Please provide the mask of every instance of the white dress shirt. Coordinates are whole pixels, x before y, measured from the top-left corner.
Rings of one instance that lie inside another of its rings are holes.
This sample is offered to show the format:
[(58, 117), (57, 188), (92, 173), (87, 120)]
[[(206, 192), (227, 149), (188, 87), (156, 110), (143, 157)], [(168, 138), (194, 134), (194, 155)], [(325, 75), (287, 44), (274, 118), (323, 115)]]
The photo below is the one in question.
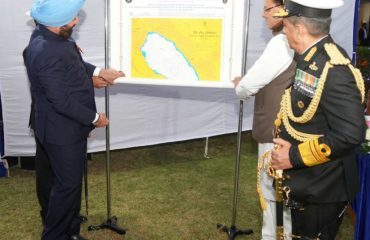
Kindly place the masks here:
[(293, 59), (294, 51), (290, 48), (286, 36), (281, 33), (274, 36), (268, 43), (265, 49), (262, 54), (259, 58), (249, 70), (236, 87), (235, 90), (238, 97), (242, 99), (246, 99), (255, 94), (262, 88), (268, 84), (273, 80), (280, 74), (289, 67)]

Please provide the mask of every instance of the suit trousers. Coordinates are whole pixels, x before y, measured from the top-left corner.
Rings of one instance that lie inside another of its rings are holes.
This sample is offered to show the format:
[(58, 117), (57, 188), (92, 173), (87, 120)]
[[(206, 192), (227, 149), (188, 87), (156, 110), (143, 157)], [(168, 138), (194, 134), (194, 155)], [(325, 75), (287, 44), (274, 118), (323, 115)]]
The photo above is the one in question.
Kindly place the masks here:
[(319, 238), (321, 240), (334, 240), (339, 228), (343, 218), (343, 215), (347, 202), (337, 202), (339, 203), (334, 203), (314, 204), (310, 203), (304, 205), (304, 209), (291, 209), (292, 219), (292, 231), (294, 236), (297, 236), (292, 239), (315, 239)]
[(80, 230), (81, 218), (79, 218), (79, 214), (81, 206), (81, 201), (82, 181), (85, 157), (86, 157), (86, 148), (87, 140), (86, 140), (70, 145), (55, 145), (48, 143), (43, 144), (49, 158), (50, 164), (54, 174), (54, 180), (50, 195), (45, 225), (42, 235), (42, 240), (64, 240), (69, 238), (69, 236), (79, 234)]
[(54, 174), (51, 168), (48, 156), (44, 148), (38, 139), (35, 136), (36, 144), (35, 169), (36, 179), (36, 189), (38, 201), (41, 208), (40, 214), (42, 219), (43, 225), (45, 225), (45, 221), (49, 202), (49, 198), (50, 194), (53, 184)]

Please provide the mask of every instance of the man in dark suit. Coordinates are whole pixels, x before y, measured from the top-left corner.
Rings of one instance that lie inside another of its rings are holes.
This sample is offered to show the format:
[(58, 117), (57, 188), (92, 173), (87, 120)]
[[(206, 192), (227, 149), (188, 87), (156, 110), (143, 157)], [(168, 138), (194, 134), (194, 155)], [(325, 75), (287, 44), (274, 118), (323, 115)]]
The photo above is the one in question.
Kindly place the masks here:
[(78, 14), (85, 0), (35, 0), (31, 9), (31, 16), (39, 23), (32, 34), (29, 44), (25, 53), (25, 63), (31, 86), (31, 92), (34, 103), (35, 118), (35, 136), (47, 154), (54, 177), (48, 205), (42, 239), (46, 240), (85, 239), (79, 234), (81, 221), (79, 215), (81, 204), (82, 176), (86, 152), (87, 137), (95, 127), (106, 127), (109, 122), (104, 113), (97, 113), (95, 103), (92, 77), (107, 73), (84, 61), (81, 56), (80, 51), (71, 36), (74, 27), (79, 21)]
[[(45, 221), (47, 213), (49, 203), (49, 199), (50, 193), (53, 185), (54, 179), (54, 175), (50, 163), (49, 159), (45, 150), (39, 140), (35, 137), (36, 146), (35, 163), (36, 189), (37, 196), (39, 204), (41, 208), (40, 213), (42, 224), (45, 225)], [(123, 77), (124, 73), (120, 71), (113, 69), (101, 69), (99, 72), (99, 76), (93, 76), (92, 78), (93, 84), (95, 88), (102, 88), (108, 86), (114, 85), (114, 80), (118, 77)], [(35, 131), (35, 116), (34, 101), (32, 98), (31, 105), (31, 109), (30, 113), (29, 126), (32, 131)], [(26, 61), (26, 57), (27, 47), (23, 52), (24, 63)], [(85, 219), (81, 216), (83, 221)], [(37, 22), (34, 23), (37, 25)]]
[(361, 27), (358, 33), (359, 42), (360, 46), (365, 46), (369, 45), (369, 43), (368, 30), (366, 25), (368, 25), (364, 22), (363, 22)]
[[(36, 189), (37, 196), (39, 204), (41, 208), (40, 213), (42, 224), (45, 225), (45, 221), (47, 213), (49, 202), (50, 193), (53, 185), (54, 179), (54, 175), (50, 163), (49, 159), (45, 150), (39, 140), (35, 137), (36, 146), (35, 163)], [(101, 88), (113, 85), (116, 78), (124, 75), (123, 72), (119, 72), (113, 69), (103, 69), (100, 71), (100, 75), (105, 77), (105, 78), (97, 76), (92, 77), (93, 84), (95, 88)], [(30, 113), (29, 126), (31, 130), (35, 131), (35, 119), (34, 101), (32, 100)], [(25, 59), (26, 48), (23, 54)], [(80, 217), (84, 220), (83, 216)]]
[(344, 211), (349, 201), (354, 198), (358, 190), (358, 180), (356, 167), (355, 148), (363, 141), (366, 127), (364, 119), (363, 107), (364, 95), (364, 83), (360, 72), (352, 66), (345, 51), (335, 43), (329, 34), (332, 9), (343, 5), (343, 0), (286, 0), (284, 10), (274, 16), (283, 17), (284, 28), (290, 47), (295, 50), (297, 66), (293, 86), (286, 91), (282, 98), (280, 111), (275, 122), (276, 132), (280, 137), (273, 140), (276, 146), (272, 153), (272, 168), (284, 171), (285, 177), (282, 188), (286, 195), (286, 203), (291, 209), (293, 239), (311, 239), (334, 240), (342, 219)]

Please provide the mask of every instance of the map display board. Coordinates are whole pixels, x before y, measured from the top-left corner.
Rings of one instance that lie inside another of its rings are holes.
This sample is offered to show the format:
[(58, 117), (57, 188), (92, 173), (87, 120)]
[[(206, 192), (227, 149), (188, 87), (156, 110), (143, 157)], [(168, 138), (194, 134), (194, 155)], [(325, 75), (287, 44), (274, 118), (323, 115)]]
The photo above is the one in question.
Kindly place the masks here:
[(218, 0), (122, 0), (113, 2), (111, 9), (111, 29), (110, 33), (111, 45), (111, 66), (124, 70), (126, 77), (117, 80), (123, 83), (175, 85), (183, 86), (218, 87), (232, 87), (230, 72), (230, 61), (232, 53), (232, 39), (233, 13), (234, 9), (232, 1)]

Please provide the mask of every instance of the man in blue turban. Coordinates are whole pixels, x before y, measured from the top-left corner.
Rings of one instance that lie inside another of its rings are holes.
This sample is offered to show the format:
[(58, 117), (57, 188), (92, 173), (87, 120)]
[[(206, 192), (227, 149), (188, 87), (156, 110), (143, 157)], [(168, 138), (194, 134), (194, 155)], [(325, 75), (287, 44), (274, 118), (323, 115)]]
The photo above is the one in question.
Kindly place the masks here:
[(51, 27), (60, 27), (66, 25), (72, 21), (78, 14), (84, 4), (85, 0), (35, 0), (31, 8), (31, 16), (39, 23), (46, 26)]
[[(29, 44), (23, 53), (28, 76), (31, 84), (31, 92), (34, 108), (34, 129), (37, 142), (44, 151), (49, 162), (53, 177), (51, 190), (47, 207), (42, 240), (85, 240), (80, 234), (80, 227), (81, 219), (79, 215), (81, 204), (81, 195), (83, 170), (86, 153), (87, 137), (95, 127), (106, 127), (109, 122), (104, 113), (97, 113), (94, 98), (94, 86), (105, 86), (113, 83), (114, 79), (125, 75), (121, 72), (111, 69), (101, 69), (83, 60), (79, 49), (71, 36), (73, 29), (79, 21), (78, 14), (85, 0), (35, 0), (31, 8), (30, 14), (38, 24), (31, 36)], [(92, 81), (93, 76), (101, 76), (100, 82)]]

